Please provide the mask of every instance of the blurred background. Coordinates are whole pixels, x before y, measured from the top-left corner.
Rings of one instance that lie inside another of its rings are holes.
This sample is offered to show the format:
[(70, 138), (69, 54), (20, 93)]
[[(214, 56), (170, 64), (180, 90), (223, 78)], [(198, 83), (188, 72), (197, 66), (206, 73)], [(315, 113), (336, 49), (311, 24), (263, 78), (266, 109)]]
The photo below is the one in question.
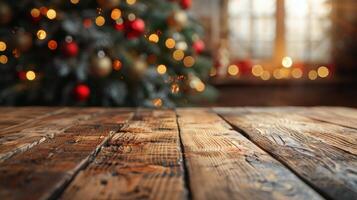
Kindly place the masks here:
[(56, 106), (60, 105), (79, 106), (138, 106), (153, 107), (198, 106), (313, 106), (320, 105), (357, 107), (357, 0), (65, 0), (21, 0), (17, 1), (5, 0), (0, 2), (0, 104), (17, 106), (36, 105)]
[(322, 105), (332, 105), (357, 106), (357, 1), (353, 0), (195, 0), (192, 12), (204, 25), (206, 32), (205, 40), (214, 57), (215, 67), (211, 72), (212, 82), (220, 92), (220, 96), (214, 105), (225, 106), (239, 105), (264, 106), (299, 105), (305, 106)]

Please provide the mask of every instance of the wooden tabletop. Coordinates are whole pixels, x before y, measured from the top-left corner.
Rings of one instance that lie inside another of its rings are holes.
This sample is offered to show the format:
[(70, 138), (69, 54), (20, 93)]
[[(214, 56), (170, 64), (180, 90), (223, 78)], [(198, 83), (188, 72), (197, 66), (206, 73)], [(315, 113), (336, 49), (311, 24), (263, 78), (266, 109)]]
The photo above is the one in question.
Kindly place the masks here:
[(160, 110), (121, 108), (57, 108), (37, 107), (9, 108), (0, 108), (0, 199), (141, 199), (161, 199), (165, 200), (186, 199), (215, 199), (219, 200), (232, 199), (339, 199), (357, 200), (357, 109), (334, 107), (321, 107), (305, 108), (301, 107), (253, 108), (185, 108), (173, 110)]

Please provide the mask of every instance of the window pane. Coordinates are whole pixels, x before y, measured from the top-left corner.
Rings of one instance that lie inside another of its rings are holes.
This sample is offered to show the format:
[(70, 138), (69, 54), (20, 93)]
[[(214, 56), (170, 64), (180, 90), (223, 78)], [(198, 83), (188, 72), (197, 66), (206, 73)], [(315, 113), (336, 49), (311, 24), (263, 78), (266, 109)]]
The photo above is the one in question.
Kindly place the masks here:
[(229, 38), (231, 46), (231, 54), (233, 57), (244, 58), (249, 57), (255, 59), (269, 58), (273, 56), (274, 42), (276, 34), (275, 30), (276, 22), (275, 16), (276, 8), (276, 0), (231, 0), (229, 3), (229, 28), (230, 32)]
[(285, 8), (286, 18), (285, 16), (286, 40), (287, 54), (297, 60), (308, 62), (329, 62), (330, 56), (330, 39), (329, 30), (331, 23), (329, 16), (331, 11), (331, 7), (327, 0), (285, 0), (286, 4), (286, 10)]

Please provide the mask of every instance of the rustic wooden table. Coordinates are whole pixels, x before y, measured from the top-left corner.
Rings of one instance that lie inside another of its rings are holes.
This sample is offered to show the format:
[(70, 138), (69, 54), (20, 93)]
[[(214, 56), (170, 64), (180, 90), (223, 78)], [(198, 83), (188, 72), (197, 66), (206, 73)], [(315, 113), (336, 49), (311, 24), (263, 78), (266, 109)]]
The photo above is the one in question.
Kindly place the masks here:
[(346, 199), (357, 200), (357, 110), (350, 108), (329, 108), (325, 107), (305, 108), (290, 107), (270, 108), (191, 108), (172, 110), (165, 110), (101, 108), (58, 108), (29, 107), (25, 108), (0, 108), (0, 199), (118, 199), (249, 199)]

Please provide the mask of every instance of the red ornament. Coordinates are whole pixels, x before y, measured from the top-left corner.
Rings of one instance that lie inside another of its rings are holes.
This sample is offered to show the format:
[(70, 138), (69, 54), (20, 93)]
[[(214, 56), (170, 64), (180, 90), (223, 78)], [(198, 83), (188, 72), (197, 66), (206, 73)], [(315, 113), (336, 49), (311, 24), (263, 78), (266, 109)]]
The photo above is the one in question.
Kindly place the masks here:
[(192, 0), (180, 0), (180, 4), (183, 9), (187, 9), (191, 7), (192, 3)]
[(196, 53), (199, 54), (205, 49), (205, 45), (203, 41), (201, 40), (196, 40), (193, 44), (192, 46)]
[(87, 85), (83, 84), (81, 84), (77, 85), (74, 89), (74, 94), (77, 100), (80, 101), (85, 101), (89, 98), (90, 94), (90, 89)]
[(79, 49), (78, 44), (76, 42), (72, 41), (70, 42), (64, 42), (63, 47), (63, 51), (64, 55), (68, 56), (69, 57), (74, 57), (78, 55)]
[(127, 31), (126, 35), (128, 39), (136, 38), (143, 34), (145, 31), (145, 22), (141, 19), (134, 19), (136, 20), (126, 22), (126, 26), (125, 26)]
[(114, 27), (117, 31), (123, 31), (125, 28), (124, 23), (116, 23), (115, 22)]

